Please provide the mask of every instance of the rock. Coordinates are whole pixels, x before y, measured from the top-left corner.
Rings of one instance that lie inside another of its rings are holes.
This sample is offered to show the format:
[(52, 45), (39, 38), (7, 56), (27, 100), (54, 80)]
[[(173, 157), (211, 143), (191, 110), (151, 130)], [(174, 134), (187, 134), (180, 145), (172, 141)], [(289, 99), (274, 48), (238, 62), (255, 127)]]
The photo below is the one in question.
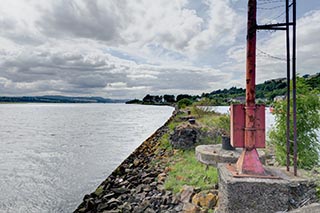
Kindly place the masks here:
[(86, 194), (83, 199), (83, 201), (86, 201), (90, 199), (92, 197), (90, 195)]
[(144, 190), (146, 192), (148, 192), (152, 190), (150, 185), (144, 185), (143, 191)]
[(183, 208), (183, 212), (186, 213), (200, 213), (200, 208), (197, 206), (191, 203), (184, 203)]
[(142, 185), (138, 185), (135, 190), (136, 193), (139, 193), (143, 191), (144, 184), (140, 184)]
[(203, 192), (201, 192), (199, 193), (194, 195), (192, 199), (192, 203), (201, 207), (203, 207), (207, 209), (212, 209), (217, 203), (218, 197), (210, 192), (208, 194)]
[(179, 202), (179, 198), (178, 197), (174, 195), (172, 198), (172, 199), (171, 203), (174, 204), (178, 204)]
[(151, 183), (151, 182), (155, 179), (151, 177), (147, 177), (143, 179), (142, 183), (147, 184)]
[(102, 203), (98, 205), (97, 210), (99, 212), (103, 210), (111, 209), (109, 207), (111, 206), (107, 203)]
[(122, 182), (121, 181), (120, 186), (128, 186), (130, 184), (127, 180)]
[(156, 211), (151, 208), (148, 207), (148, 208), (144, 210), (144, 213), (155, 213)]
[(150, 201), (146, 200), (144, 200), (139, 206), (135, 207), (134, 212), (145, 212), (146, 208), (148, 208), (150, 205)]
[(181, 205), (179, 205), (175, 207), (174, 210), (178, 212), (181, 212), (183, 208)]
[(158, 179), (158, 183), (164, 182), (166, 178), (166, 173), (160, 173), (157, 178)]
[[(168, 163), (168, 158), (174, 154), (174, 150), (171, 151), (159, 149), (159, 153), (155, 153), (159, 145), (159, 140), (162, 136), (164, 134), (169, 132), (169, 128), (165, 126), (157, 130), (155, 134), (151, 136), (130, 155), (93, 193), (85, 196), (82, 203), (75, 212), (85, 212), (89, 213), (98, 212), (110, 213), (121, 212), (167, 212), (171, 213), (176, 212), (181, 212), (183, 204), (179, 202), (179, 198), (171, 193), (165, 190), (163, 184), (171, 168), (164, 166)], [(190, 201), (191, 195), (187, 195), (187, 192), (182, 192), (182, 196), (185, 199)], [(158, 162), (154, 164), (150, 164), (155, 157)], [(197, 124), (192, 126), (198, 126)]]
[(180, 193), (180, 200), (182, 203), (186, 203), (190, 202), (191, 198), (194, 193), (194, 188), (192, 186), (188, 186), (187, 185), (183, 186), (183, 187)]
[(156, 187), (158, 183), (157, 182), (153, 182), (151, 183), (150, 184), (151, 187)]
[(120, 203), (120, 201), (119, 200), (115, 198), (112, 198), (106, 203), (110, 205), (111, 204), (117, 203), (116, 204)]
[(166, 167), (164, 171), (166, 173), (170, 172), (172, 169), (171, 167)]
[(112, 197), (116, 195), (115, 194), (114, 192), (111, 192), (107, 194), (102, 197), (104, 200), (108, 200)]
[(320, 203), (312, 203), (314, 204), (307, 205), (303, 207), (290, 211), (292, 213), (313, 213), (320, 212)]
[(139, 159), (135, 159), (133, 162), (133, 164), (136, 168), (140, 163), (140, 160)]
[(88, 200), (86, 204), (86, 209), (87, 211), (93, 209), (95, 204), (94, 200), (92, 198)]
[(103, 186), (99, 186), (94, 193), (97, 197), (98, 196), (102, 195), (103, 191), (104, 191)]
[(84, 207), (80, 208), (77, 210), (77, 212), (82, 213), (87, 212), (87, 209)]
[(130, 203), (129, 202), (125, 202), (120, 208), (122, 211), (123, 212), (131, 212), (132, 211), (132, 207)]
[(111, 191), (112, 191), (116, 194), (122, 194), (130, 192), (130, 190), (125, 188), (119, 187), (121, 188), (112, 188)]
[(196, 125), (184, 124), (182, 125), (180, 125), (175, 128), (173, 133), (170, 136), (170, 141), (171, 145), (175, 148), (182, 149), (190, 149), (194, 147), (197, 142), (197, 137), (199, 134), (199, 129)]
[(119, 210), (106, 210), (101, 213), (118, 213), (122, 211)]
[(141, 201), (145, 199), (146, 195), (146, 193), (144, 192), (137, 194), (134, 196)]

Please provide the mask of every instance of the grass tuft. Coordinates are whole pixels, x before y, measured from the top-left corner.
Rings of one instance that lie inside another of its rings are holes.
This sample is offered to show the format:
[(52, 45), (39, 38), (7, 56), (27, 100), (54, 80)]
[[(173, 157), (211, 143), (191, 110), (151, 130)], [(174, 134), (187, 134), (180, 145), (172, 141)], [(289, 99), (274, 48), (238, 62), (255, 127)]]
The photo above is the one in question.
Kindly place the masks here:
[(174, 192), (174, 193), (178, 193), (181, 189), (183, 185), (188, 185), (200, 188), (201, 190), (212, 189), (218, 181), (217, 169), (213, 167), (207, 167), (196, 160), (195, 153), (192, 149), (187, 151), (177, 151), (173, 158), (173, 163), (170, 167), (170, 171), (166, 180), (165, 184), (165, 188)]

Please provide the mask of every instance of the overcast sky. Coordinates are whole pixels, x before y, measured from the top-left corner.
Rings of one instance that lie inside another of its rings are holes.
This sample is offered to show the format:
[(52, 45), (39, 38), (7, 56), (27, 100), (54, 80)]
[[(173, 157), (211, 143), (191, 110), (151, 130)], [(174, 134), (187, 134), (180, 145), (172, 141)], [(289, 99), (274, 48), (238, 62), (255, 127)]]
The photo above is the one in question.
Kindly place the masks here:
[[(199, 94), (233, 86), (244, 87), (245, 81), (245, 59), (247, 0), (1, 0), (0, 9), (0, 96), (44, 95), (99, 96), (111, 98), (141, 98), (148, 94)], [(297, 72), (302, 75), (320, 72), (320, 0), (298, 0), (297, 48)], [(286, 76), (286, 62), (278, 59), (285, 58), (285, 31), (272, 32), (264, 31), (258, 33), (257, 68), (257, 84), (269, 79)], [(284, 0), (258, 0), (258, 24), (284, 22)]]

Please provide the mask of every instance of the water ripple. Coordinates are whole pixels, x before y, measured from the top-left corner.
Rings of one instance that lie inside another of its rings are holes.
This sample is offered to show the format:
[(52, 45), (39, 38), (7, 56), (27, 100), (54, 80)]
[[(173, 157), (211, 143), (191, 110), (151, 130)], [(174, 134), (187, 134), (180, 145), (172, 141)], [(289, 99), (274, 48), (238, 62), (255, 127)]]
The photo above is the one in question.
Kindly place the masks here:
[(8, 104), (0, 106), (0, 140), (2, 146), (0, 152), (0, 212), (14, 213), (19, 212), (72, 212), (80, 202), (84, 194), (92, 192), (103, 180), (107, 176), (144, 140), (166, 121), (171, 114), (173, 109), (169, 107), (161, 107), (115, 104)]

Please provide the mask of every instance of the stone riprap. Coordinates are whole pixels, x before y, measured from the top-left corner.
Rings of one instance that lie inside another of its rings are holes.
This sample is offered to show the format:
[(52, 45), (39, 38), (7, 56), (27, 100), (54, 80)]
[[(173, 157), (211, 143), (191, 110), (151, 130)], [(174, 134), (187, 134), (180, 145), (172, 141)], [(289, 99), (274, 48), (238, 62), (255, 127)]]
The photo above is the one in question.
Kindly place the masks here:
[[(76, 213), (113, 212), (181, 212), (183, 205), (176, 196), (169, 191), (166, 191), (163, 186), (168, 170), (165, 166), (168, 152), (164, 152), (155, 153), (159, 145), (159, 140), (168, 130), (167, 123), (175, 116), (173, 115), (169, 120), (132, 153), (93, 193), (84, 196), (83, 201), (75, 211)], [(150, 162), (156, 162), (153, 164)]]

